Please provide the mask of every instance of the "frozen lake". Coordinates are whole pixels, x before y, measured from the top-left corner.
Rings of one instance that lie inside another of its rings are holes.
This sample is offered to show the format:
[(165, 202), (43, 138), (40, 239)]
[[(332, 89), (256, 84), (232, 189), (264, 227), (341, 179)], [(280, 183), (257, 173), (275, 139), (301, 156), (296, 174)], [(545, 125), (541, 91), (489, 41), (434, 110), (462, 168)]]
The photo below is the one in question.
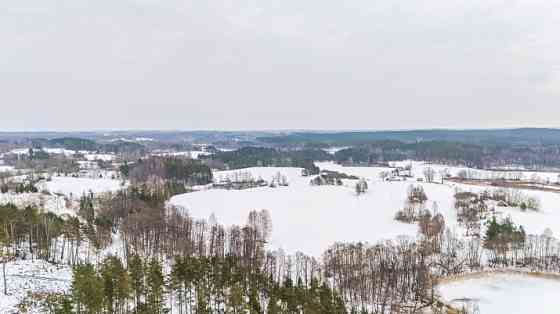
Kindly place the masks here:
[(446, 302), (453, 305), (457, 308), (461, 308), (464, 303), (462, 300), (467, 299), (473, 300), (469, 306), (472, 308), (478, 306), (479, 314), (555, 314), (559, 312), (560, 306), (560, 299), (557, 294), (560, 290), (560, 280), (543, 278), (519, 274), (493, 274), (485, 277), (467, 279), (440, 285), (438, 291)]

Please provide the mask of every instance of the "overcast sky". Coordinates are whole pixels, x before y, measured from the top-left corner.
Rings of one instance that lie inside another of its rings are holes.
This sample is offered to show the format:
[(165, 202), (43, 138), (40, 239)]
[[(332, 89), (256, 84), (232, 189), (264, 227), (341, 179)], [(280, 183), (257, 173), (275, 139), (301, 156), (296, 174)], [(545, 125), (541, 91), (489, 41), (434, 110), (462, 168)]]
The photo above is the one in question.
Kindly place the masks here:
[(527, 126), (560, 127), (560, 1), (556, 0), (437, 0), (141, 0), (0, 0), (0, 130), (183, 129), (400, 129), (448, 127), (455, 128), (493, 128)]

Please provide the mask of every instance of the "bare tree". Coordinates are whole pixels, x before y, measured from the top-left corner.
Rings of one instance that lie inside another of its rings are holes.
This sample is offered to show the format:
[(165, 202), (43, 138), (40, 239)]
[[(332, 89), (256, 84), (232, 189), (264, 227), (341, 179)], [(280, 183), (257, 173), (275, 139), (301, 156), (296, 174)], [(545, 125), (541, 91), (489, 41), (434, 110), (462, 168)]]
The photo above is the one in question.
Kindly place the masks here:
[(423, 174), (425, 178), (426, 182), (431, 183), (434, 181), (435, 175), (436, 173), (434, 169), (430, 167), (426, 167), (423, 172)]

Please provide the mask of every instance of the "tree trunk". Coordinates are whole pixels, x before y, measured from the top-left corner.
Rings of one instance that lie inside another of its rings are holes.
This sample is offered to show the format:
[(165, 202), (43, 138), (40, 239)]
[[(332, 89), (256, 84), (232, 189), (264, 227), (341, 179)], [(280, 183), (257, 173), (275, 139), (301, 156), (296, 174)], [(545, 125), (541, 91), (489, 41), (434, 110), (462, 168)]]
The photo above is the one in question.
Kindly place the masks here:
[(3, 264), (3, 275), (4, 291), (4, 295), (8, 295), (7, 291), (7, 287), (6, 272), (6, 259), (4, 259)]

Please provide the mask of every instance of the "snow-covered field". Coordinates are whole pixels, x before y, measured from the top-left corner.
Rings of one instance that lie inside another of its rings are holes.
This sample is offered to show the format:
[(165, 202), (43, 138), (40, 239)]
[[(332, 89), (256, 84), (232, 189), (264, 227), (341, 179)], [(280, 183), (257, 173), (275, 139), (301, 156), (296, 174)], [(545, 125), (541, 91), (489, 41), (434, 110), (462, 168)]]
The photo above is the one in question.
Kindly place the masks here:
[(558, 298), (558, 291), (560, 291), (560, 280), (541, 278), (518, 274), (493, 274), (485, 277), (463, 280), (440, 285), (437, 289), (445, 301), (453, 305), (457, 308), (462, 308), (465, 304), (464, 300), (473, 300), (469, 306), (470, 308), (478, 306), (480, 314), (555, 314), (559, 312), (560, 306), (560, 298)]
[[(245, 224), (249, 211), (266, 209), (270, 212), (273, 225), (271, 244), (272, 248), (282, 248), (289, 252), (299, 250), (305, 253), (318, 256), (329, 246), (338, 241), (363, 241), (373, 243), (387, 239), (394, 239), (400, 235), (417, 236), (418, 230), (416, 224), (406, 224), (395, 221), (394, 217), (397, 210), (402, 209), (408, 188), (412, 184), (422, 184), (428, 197), (427, 208), (431, 210), (433, 202), (437, 203), (438, 210), (446, 218), (446, 226), (461, 232), (461, 228), (457, 225), (454, 204), (454, 195), (457, 188), (466, 191), (481, 191), (482, 187), (451, 184), (419, 183), (414, 179), (402, 182), (383, 182), (378, 175), (389, 168), (375, 167), (344, 167), (331, 163), (316, 163), (320, 168), (338, 171), (368, 179), (369, 189), (364, 195), (356, 196), (354, 189), (355, 182), (344, 180), (344, 186), (309, 186), (310, 177), (302, 177), (300, 168), (252, 168), (234, 171), (215, 172), (215, 178), (224, 177), (236, 172), (250, 172), (254, 178), (269, 180), (278, 172), (288, 177), (290, 183), (288, 187), (271, 188), (266, 187), (243, 190), (230, 190), (210, 189), (176, 196), (170, 200), (170, 204), (184, 207), (192, 217), (208, 219), (213, 213), (219, 222), (227, 225), (236, 224)], [(560, 194), (528, 190), (527, 194), (536, 196), (541, 200), (541, 212), (524, 212), (515, 208), (498, 208), (502, 216), (511, 216), (516, 223), (522, 224), (528, 233), (541, 234), (549, 227), (555, 235), (560, 234)], [(417, 176), (422, 176), (422, 168), (415, 166), (413, 173)]]
[(96, 193), (115, 191), (122, 189), (121, 181), (112, 179), (98, 178), (93, 179), (91, 178), (56, 177), (52, 177), (52, 181), (40, 183), (38, 187), (41, 191), (45, 189), (52, 193), (57, 193), (76, 198), (82, 196), (83, 194), (91, 192)]
[(98, 163), (94, 161), (77, 161), (77, 162), (79, 165), (80, 169), (86, 169), (84, 170), (93, 169), (99, 169)]
[(160, 156), (187, 157), (193, 159), (197, 159), (201, 156), (208, 156), (213, 154), (211, 153), (206, 151), (202, 151), (195, 150), (191, 151), (187, 151), (171, 152), (167, 152), (157, 153), (153, 155)]
[(57, 154), (61, 155), (70, 156), (74, 155), (76, 152), (77, 151), (58, 148), (43, 148), (43, 151), (50, 154)]
[[(531, 190), (523, 190), (523, 193), (528, 196), (534, 197), (540, 201), (541, 207), (538, 212), (530, 211), (522, 211), (516, 208), (508, 208), (502, 207), (496, 208), (497, 212), (502, 216), (510, 216), (515, 223), (523, 225), (526, 231), (530, 234), (542, 234), (546, 228), (550, 228), (556, 236), (560, 235), (560, 193)], [(479, 192), (485, 190), (490, 190), (494, 188), (488, 187), (449, 183), (444, 183), (449, 189), (440, 189), (434, 193), (429, 193), (435, 184), (417, 183), (415, 179), (410, 179), (407, 184), (422, 184), (426, 190), (430, 202), (434, 201), (438, 202), (439, 208), (442, 213), (446, 217), (446, 221), (449, 226), (450, 219), (456, 218), (449, 211), (453, 212), (453, 203), (448, 200), (452, 197), (456, 189), (463, 191)], [(315, 163), (322, 169), (337, 171), (362, 177), (370, 178), (379, 181), (379, 174), (388, 169), (380, 167), (345, 167), (329, 162), (324, 163)], [(426, 164), (421, 162), (412, 162), (412, 175), (416, 178), (423, 178), (424, 167), (431, 167), (438, 173), (447, 170), (453, 175), (462, 170), (479, 171), (461, 167), (449, 167), (441, 165)], [(557, 173), (524, 172), (524, 176), (528, 176), (539, 175), (544, 177), (546, 174), (550, 178), (556, 177)], [(410, 164), (410, 162), (400, 162), (399, 166), (406, 164)], [(444, 208), (443, 204), (450, 204), (448, 208)], [(440, 181), (436, 174), (436, 182)], [(395, 182), (387, 184), (395, 184)], [(488, 171), (487, 174), (492, 172)]]
[(332, 155), (334, 155), (336, 152), (349, 148), (348, 146), (345, 146), (341, 147), (330, 147), (322, 150)]
[(452, 166), (437, 164), (432, 164), (419, 161), (401, 161), (399, 162), (390, 162), (390, 165), (396, 167), (401, 167), (412, 166), (412, 172), (415, 177), (423, 177), (423, 173), (425, 168), (429, 167), (435, 170), (435, 175), (436, 181), (441, 180), (441, 175), (447, 173), (453, 176), (457, 176), (460, 172), (464, 171), (470, 179), (497, 179), (501, 178), (510, 179), (532, 180), (543, 183), (557, 183), (560, 179), (560, 173), (556, 172), (522, 171), (481, 170), (458, 166)]
[[(400, 223), (393, 219), (395, 213), (402, 205), (408, 185), (402, 183), (390, 184), (370, 184), (370, 191), (364, 195), (356, 196), (353, 182), (346, 181), (344, 186), (309, 186), (310, 177), (301, 177), (301, 168), (251, 168), (242, 170), (251, 172), (254, 177), (269, 180), (278, 172), (287, 176), (290, 183), (288, 187), (271, 188), (267, 187), (244, 190), (226, 190), (212, 189), (176, 196), (170, 200), (170, 204), (182, 206), (195, 218), (207, 218), (213, 213), (219, 222), (227, 225), (236, 224), (244, 224), (250, 211), (266, 209), (270, 212), (273, 225), (271, 244), (273, 248), (282, 248), (289, 252), (299, 250), (308, 254), (319, 255), (330, 245), (338, 241), (364, 241), (375, 242), (385, 239), (393, 239), (400, 235), (416, 236), (418, 226)], [(234, 173), (234, 171), (216, 173), (217, 177)], [(445, 187), (433, 185), (436, 190)]]
[[(0, 313), (5, 314), (20, 313), (16, 307), (20, 303), (31, 293), (60, 293), (69, 291), (71, 284), (72, 276), (71, 269), (66, 266), (56, 266), (41, 260), (19, 260), (6, 263), (6, 273), (8, 296), (3, 295), (4, 288), (3, 281), (0, 281)], [(28, 313), (44, 313), (36, 308)]]
[(98, 160), (107, 161), (111, 161), (115, 159), (116, 157), (115, 155), (111, 154), (101, 154), (89, 153), (84, 155), (84, 158), (89, 161), (94, 161)]
[(14, 167), (12, 166), (8, 166), (0, 164), (0, 173), (5, 172), (10, 172), (14, 171)]
[(75, 211), (71, 208), (67, 208), (67, 204), (63, 197), (55, 195), (49, 195), (41, 193), (23, 193), (19, 194), (10, 192), (11, 193), (0, 193), (0, 204), (4, 205), (9, 203), (15, 205), (19, 208), (24, 208), (28, 206), (35, 206), (39, 208), (43, 208), (47, 211), (60, 215), (66, 214), (69, 215), (75, 215)]

